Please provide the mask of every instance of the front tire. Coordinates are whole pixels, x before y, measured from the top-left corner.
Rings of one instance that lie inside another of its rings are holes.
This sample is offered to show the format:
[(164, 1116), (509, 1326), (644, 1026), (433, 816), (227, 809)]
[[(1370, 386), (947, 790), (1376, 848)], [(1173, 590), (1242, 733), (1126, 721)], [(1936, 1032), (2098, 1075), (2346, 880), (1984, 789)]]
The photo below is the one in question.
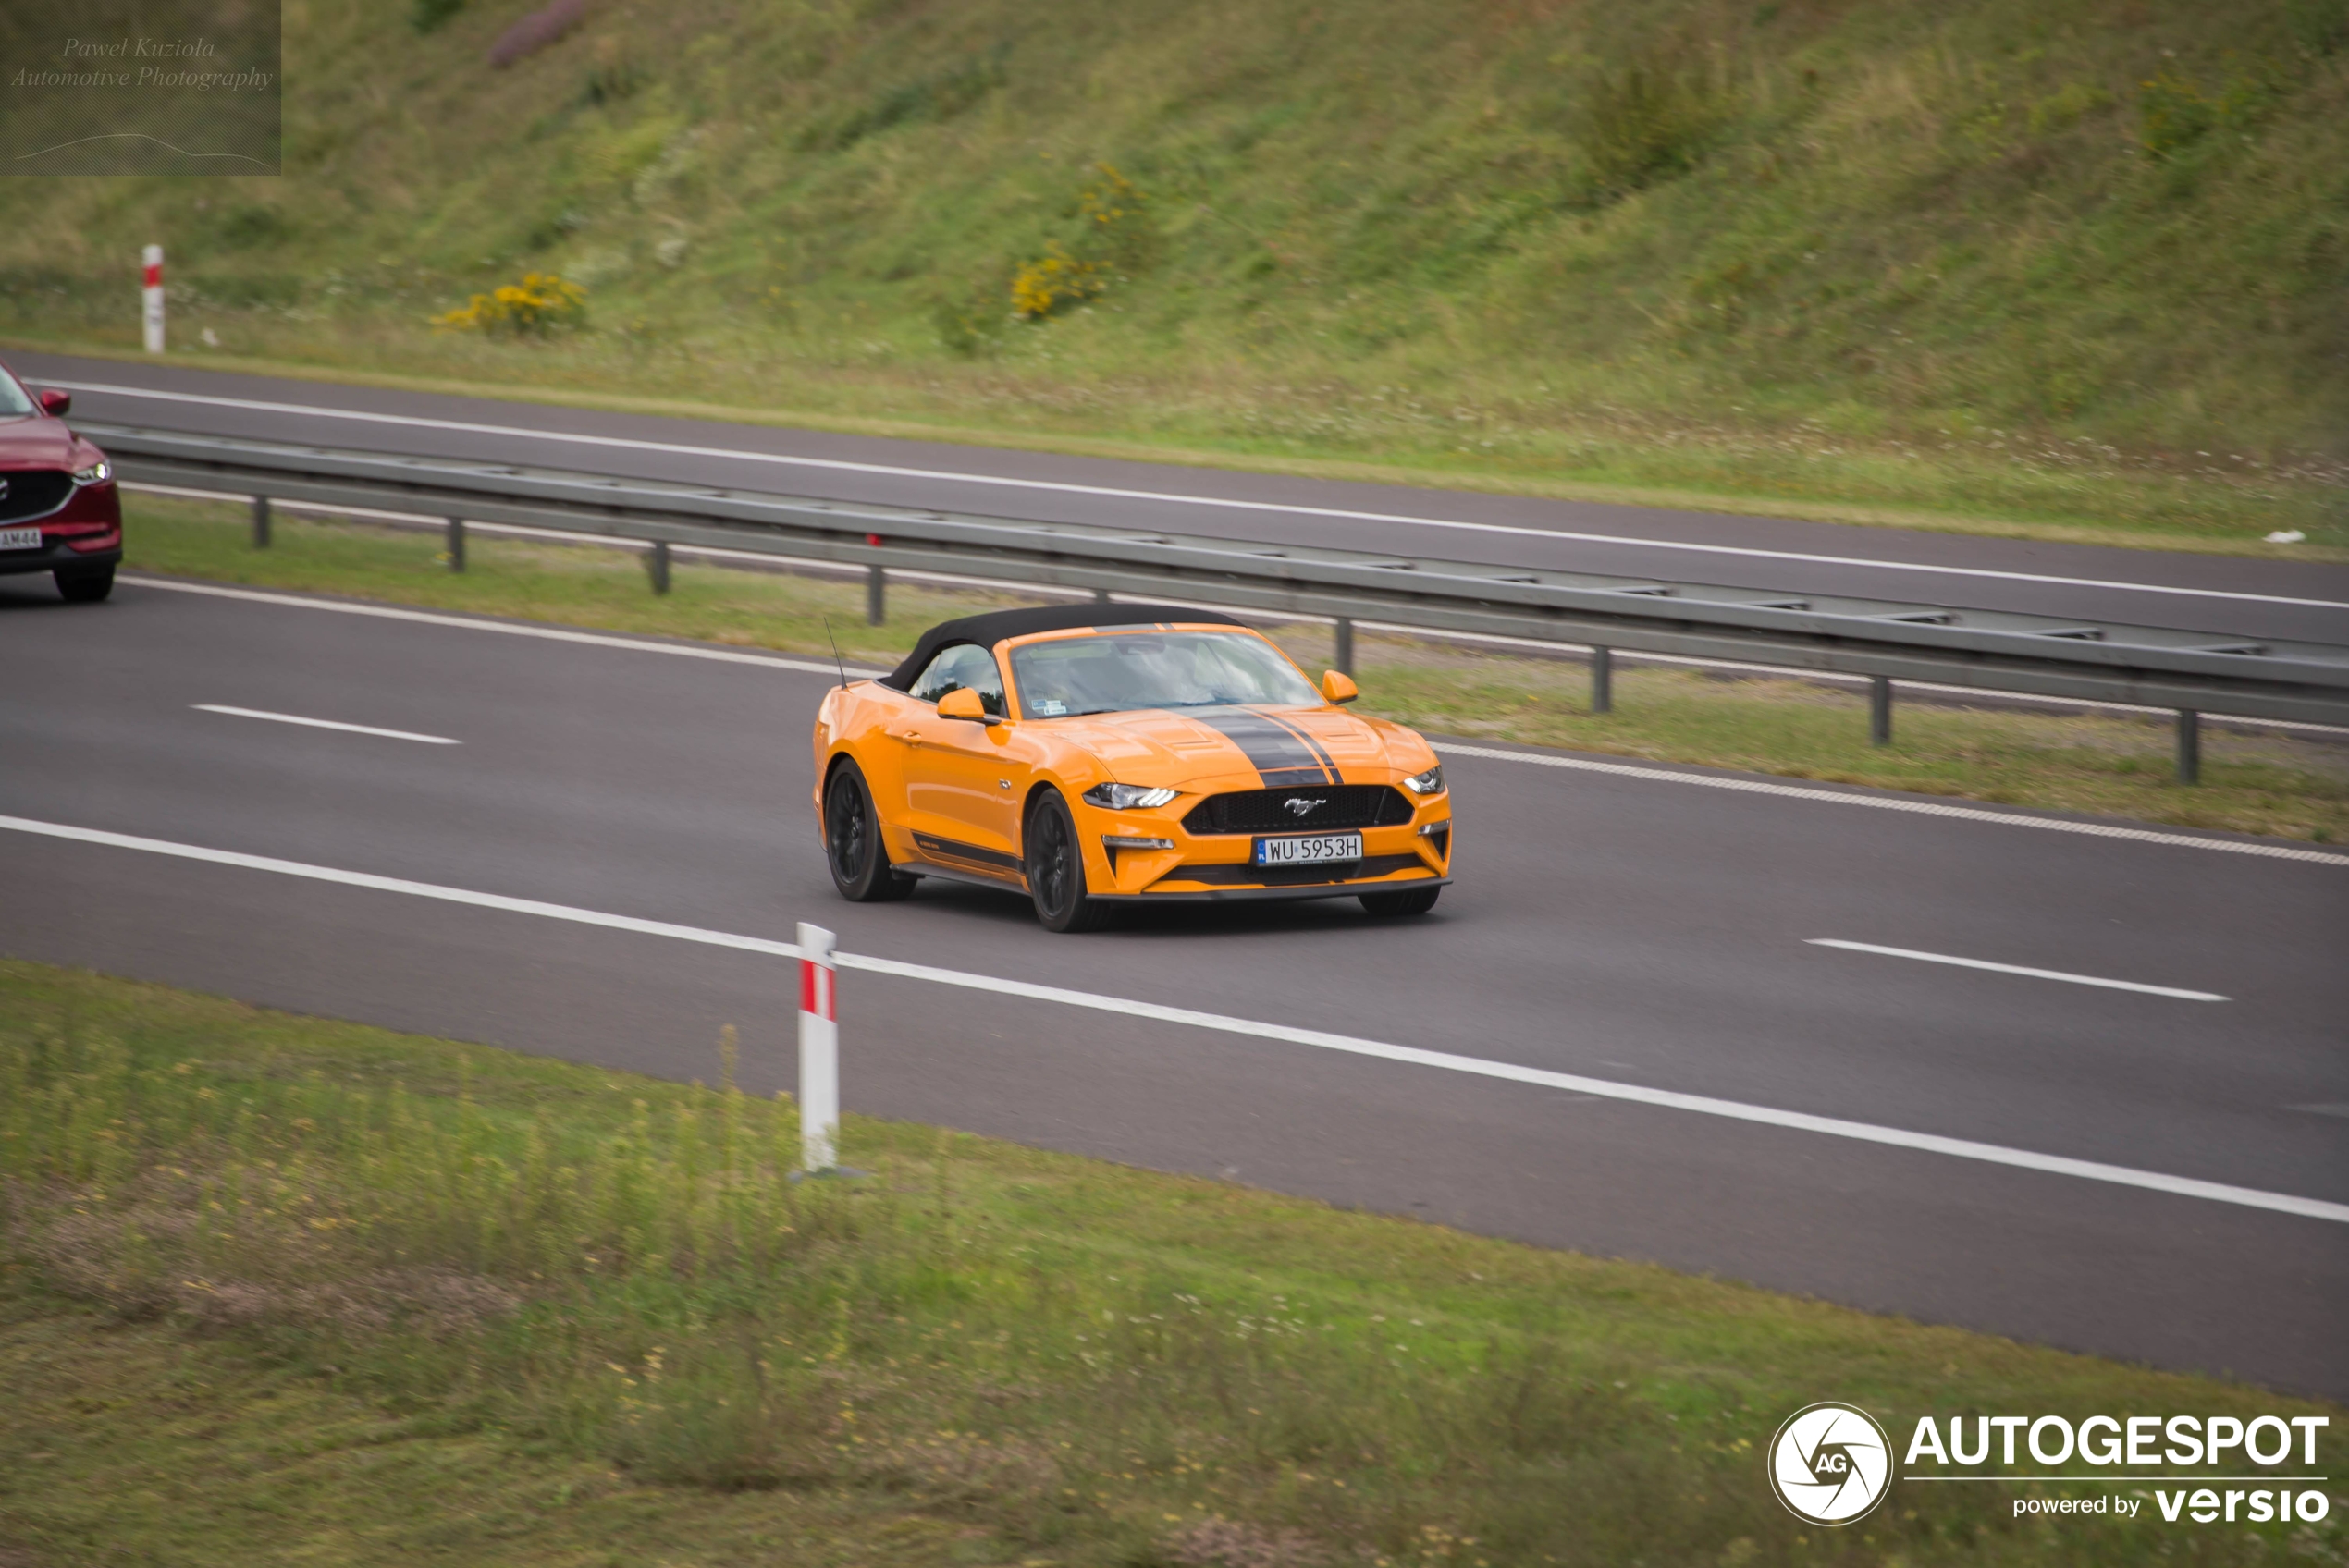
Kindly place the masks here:
[(917, 878), (893, 869), (889, 860), (869, 789), (855, 761), (843, 759), (835, 768), (826, 790), (823, 827), (828, 864), (838, 892), (853, 902), (896, 901), (910, 894)]
[(109, 596), (114, 584), (116, 570), (114, 565), (108, 564), (101, 567), (76, 569), (55, 569), (52, 574), (60, 594), (68, 603), (100, 603)]
[(1441, 891), (1440, 887), (1391, 892), (1359, 894), (1359, 901), (1371, 915), (1378, 917), (1415, 916), (1426, 913), (1435, 906)]
[(1047, 790), (1032, 804), (1023, 830), (1024, 868), (1039, 923), (1055, 933), (1081, 933), (1099, 929), (1110, 920), (1111, 907), (1088, 896), (1081, 845), (1068, 804), (1057, 790)]

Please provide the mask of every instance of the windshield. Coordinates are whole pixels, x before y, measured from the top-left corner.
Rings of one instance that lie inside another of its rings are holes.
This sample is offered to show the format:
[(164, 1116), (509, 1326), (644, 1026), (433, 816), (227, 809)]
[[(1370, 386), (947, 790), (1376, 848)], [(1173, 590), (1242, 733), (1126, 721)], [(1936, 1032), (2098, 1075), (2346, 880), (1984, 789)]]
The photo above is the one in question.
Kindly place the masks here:
[(1237, 632), (1150, 632), (1060, 639), (1014, 648), (1011, 658), (1020, 703), (1027, 717), (1039, 718), (1157, 708), (1182, 708), (1228, 704), (1320, 705), (1321, 696), (1276, 648), (1257, 636)]
[(11, 374), (0, 367), (0, 418), (18, 417), (31, 414), (34, 410), (33, 403)]

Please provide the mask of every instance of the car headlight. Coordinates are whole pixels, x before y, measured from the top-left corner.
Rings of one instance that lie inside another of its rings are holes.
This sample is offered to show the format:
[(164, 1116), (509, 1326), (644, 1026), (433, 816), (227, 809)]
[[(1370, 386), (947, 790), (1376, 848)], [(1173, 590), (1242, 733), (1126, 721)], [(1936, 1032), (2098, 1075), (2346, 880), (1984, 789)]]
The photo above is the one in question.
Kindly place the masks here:
[(111, 465), (106, 459), (102, 459), (92, 464), (73, 472), (71, 477), (76, 485), (92, 485), (106, 483), (112, 476)]
[(1095, 805), (1115, 810), (1156, 807), (1169, 803), (1176, 798), (1178, 791), (1168, 788), (1143, 787), (1116, 783), (1103, 783), (1086, 791), (1082, 799)]
[(1403, 780), (1402, 787), (1415, 795), (1427, 796), (1441, 793), (1445, 788), (1442, 766), (1438, 766)]

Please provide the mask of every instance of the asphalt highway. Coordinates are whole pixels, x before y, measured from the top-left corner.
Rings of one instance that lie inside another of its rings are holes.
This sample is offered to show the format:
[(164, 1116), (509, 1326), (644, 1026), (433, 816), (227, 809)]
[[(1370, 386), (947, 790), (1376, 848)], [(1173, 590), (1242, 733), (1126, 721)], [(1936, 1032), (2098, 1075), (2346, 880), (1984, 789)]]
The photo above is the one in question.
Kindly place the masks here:
[(219, 373), (197, 368), (11, 352), (7, 362), (27, 379), (72, 390), (78, 420), (470, 459), (512, 462), (849, 500), (1557, 570), (1637, 575), (1796, 593), (1843, 594), (2200, 630), (2229, 636), (2349, 641), (2349, 566), (2113, 549), (1789, 520), (1349, 483), (670, 418)]
[[(2349, 1396), (2349, 974), (2340, 962), (2349, 865), (1855, 805), (1863, 791), (1743, 791), (1454, 752), (1460, 878), (1424, 921), (1373, 923), (1353, 902), (1163, 913), (1100, 937), (1048, 936), (1018, 898), (934, 883), (901, 906), (849, 906), (832, 894), (812, 829), (806, 731), (827, 679), (784, 659), (679, 657), (652, 643), (577, 643), (127, 581), (105, 606), (63, 606), (39, 578), (0, 582), (0, 815), (788, 941), (798, 920), (832, 926), (843, 950), (2251, 1189), (2332, 1207), (2292, 1213), (915, 980), (844, 971), (840, 1006), (847, 1107), (1753, 1281), (1888, 1312), (2301, 1390)], [(719, 1026), (740, 1024), (752, 1088), (788, 1084), (796, 978), (787, 959), (108, 845), (0, 828), (0, 952), (178, 984), (269, 1004), (683, 1078), (711, 1076)], [(2144, 986), (2141, 991), (1814, 945), (1823, 937)], [(396, 733), (287, 724), (277, 714)]]

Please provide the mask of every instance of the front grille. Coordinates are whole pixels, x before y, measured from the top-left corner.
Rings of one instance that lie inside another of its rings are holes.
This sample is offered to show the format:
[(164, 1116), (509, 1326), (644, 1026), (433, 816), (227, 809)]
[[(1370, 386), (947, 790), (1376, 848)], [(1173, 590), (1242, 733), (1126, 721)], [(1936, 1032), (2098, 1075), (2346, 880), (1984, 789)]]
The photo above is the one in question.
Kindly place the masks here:
[(0, 522), (44, 516), (61, 508), (73, 487), (71, 477), (66, 471), (0, 471), (0, 480), (6, 483), (6, 494), (0, 494)]
[[(1186, 829), (1194, 835), (1319, 831), (1401, 825), (1409, 822), (1414, 811), (1409, 799), (1391, 786), (1334, 784), (1235, 791), (1211, 796), (1193, 807), (1183, 820)], [(1292, 800), (1322, 802), (1301, 814), (1285, 803)]]

